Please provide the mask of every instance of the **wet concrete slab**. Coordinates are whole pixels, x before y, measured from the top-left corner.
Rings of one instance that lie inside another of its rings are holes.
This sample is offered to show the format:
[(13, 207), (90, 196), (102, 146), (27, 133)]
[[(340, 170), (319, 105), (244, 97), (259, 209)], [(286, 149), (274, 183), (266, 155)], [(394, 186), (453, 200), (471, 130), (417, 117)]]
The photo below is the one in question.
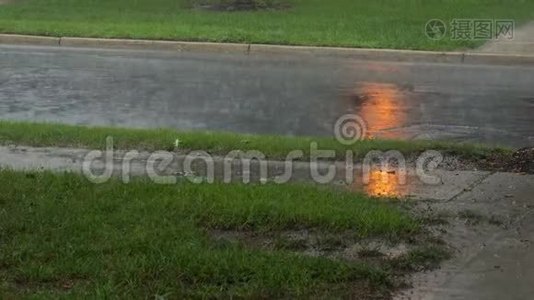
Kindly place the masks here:
[(534, 249), (532, 243), (534, 239), (534, 214), (530, 212), (517, 226), (519, 230), (510, 232), (510, 234), (501, 236), (489, 247), (483, 250), (467, 267), (463, 273), (457, 275), (443, 288), (453, 293), (444, 293), (442, 299), (500, 299), (531, 299), (534, 294), (534, 287), (532, 283), (534, 278)]
[(531, 22), (516, 28), (513, 32), (513, 37), (506, 36), (496, 40), (490, 41), (480, 48), (476, 50), (476, 52), (493, 53), (505, 54), (514, 55), (534, 55), (534, 22)]
[(534, 238), (534, 214), (530, 213), (518, 226), (521, 230), (509, 232), (500, 236), (491, 244), (486, 247), (471, 260), (460, 273), (454, 274), (445, 284), (440, 291), (436, 292), (433, 297), (424, 299), (484, 299), (488, 300), (513, 299), (531, 299), (534, 292), (532, 281), (534, 277), (534, 253), (532, 245)]
[(274, 55), (205, 54), (71, 48), (0, 46), (0, 119), (59, 122), (73, 124), (107, 125), (140, 128), (164, 127), (182, 129), (204, 129), (263, 134), (331, 136), (336, 119), (347, 113), (358, 114), (366, 120), (369, 134), (374, 137), (412, 139), (445, 139), (462, 142), (480, 142), (518, 147), (534, 145), (534, 67), (455, 64), (438, 64), (360, 61), (347, 58), (339, 59), (328, 57), (321, 58)]
[(445, 203), (436, 203), (428, 204), (434, 212), (445, 213), (455, 217), (459, 214), (469, 212), (472, 220), (456, 217), (451, 218), (450, 224), (441, 229), (444, 233), (441, 237), (455, 249), (454, 258), (444, 263), (439, 270), (415, 275), (413, 289), (404, 291), (397, 295), (398, 299), (530, 299), (534, 292), (532, 281), (534, 277), (534, 233), (534, 175), (528, 175), (505, 173), (496, 173), (486, 178), (473, 188)]

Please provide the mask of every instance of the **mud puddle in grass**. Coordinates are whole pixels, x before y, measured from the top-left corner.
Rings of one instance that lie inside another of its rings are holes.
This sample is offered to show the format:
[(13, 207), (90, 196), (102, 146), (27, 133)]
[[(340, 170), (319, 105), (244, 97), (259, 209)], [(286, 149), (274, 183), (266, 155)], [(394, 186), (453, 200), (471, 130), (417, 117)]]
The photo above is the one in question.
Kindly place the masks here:
[(270, 251), (279, 250), (291, 251), (297, 253), (308, 256), (317, 257), (325, 257), (342, 259), (350, 261), (356, 261), (360, 259), (372, 257), (394, 259), (407, 254), (416, 245), (410, 245), (405, 242), (400, 242), (388, 241), (380, 239), (358, 239), (349, 231), (342, 233), (330, 233), (313, 230), (304, 229), (300, 230), (292, 230), (273, 232), (240, 231), (236, 230), (210, 230), (209, 234), (213, 239), (219, 243), (234, 243), (236, 242), (251, 248), (266, 250)]
[[(266, 251), (281, 251), (297, 255), (323, 258), (366, 266), (374, 270), (379, 270), (387, 275), (383, 286), (372, 286), (361, 287), (367, 280), (356, 280), (350, 283), (352, 291), (365, 291), (365, 293), (358, 293), (358, 299), (391, 299), (396, 291), (410, 286), (410, 275), (416, 272), (431, 270), (439, 266), (440, 262), (449, 257), (450, 250), (444, 242), (426, 233), (418, 234), (414, 236), (397, 239), (375, 237), (369, 238), (359, 238), (349, 231), (341, 232), (328, 232), (311, 229), (299, 229), (268, 232), (245, 231), (235, 230), (207, 230), (208, 235), (220, 246), (237, 245), (251, 249)], [(326, 296), (332, 297), (336, 287), (332, 285), (332, 292)], [(340, 293), (341, 296), (347, 293)]]

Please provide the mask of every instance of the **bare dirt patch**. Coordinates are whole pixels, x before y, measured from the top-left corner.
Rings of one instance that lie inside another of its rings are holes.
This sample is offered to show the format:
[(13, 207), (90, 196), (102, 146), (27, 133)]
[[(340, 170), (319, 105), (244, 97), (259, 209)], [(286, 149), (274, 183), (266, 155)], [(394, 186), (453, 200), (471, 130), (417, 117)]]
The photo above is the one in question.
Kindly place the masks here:
[(40, 280), (21, 277), (16, 278), (13, 280), (14, 284), (14, 288), (17, 290), (53, 290), (67, 292), (73, 288), (78, 285), (85, 285), (89, 283), (89, 279), (74, 276), (74, 277), (65, 276), (67, 277), (50, 280)]
[[(208, 230), (208, 234), (215, 240), (223, 245), (227, 243), (236, 243), (244, 247), (266, 251), (282, 250), (305, 256), (319, 257), (364, 264), (380, 270), (386, 270), (390, 275), (387, 285), (392, 289), (379, 290), (366, 286), (366, 282), (358, 281), (352, 282), (351, 291), (356, 299), (391, 299), (393, 291), (400, 290), (410, 287), (409, 278), (413, 273), (436, 269), (442, 261), (449, 258), (449, 254), (452, 250), (441, 240), (426, 230), (413, 236), (385, 238), (359, 238), (349, 231), (343, 232), (327, 232), (311, 229), (301, 229), (272, 232), (265, 232), (230, 230)], [(336, 286), (332, 286), (329, 296), (334, 295)]]
[(289, 3), (279, 0), (190, 0), (189, 7), (199, 10), (212, 11), (226, 12), (249, 11), (262, 11), (283, 10), (288, 9), (291, 7)]
[(518, 150), (512, 154), (497, 153), (483, 159), (479, 159), (478, 161), (474, 162), (466, 160), (462, 161), (458, 167), (460, 170), (463, 164), (469, 168), (475, 167), (482, 170), (505, 172), (518, 173), (534, 174), (534, 148), (529, 147)]
[(253, 248), (267, 250), (285, 250), (299, 253), (304, 255), (317, 257), (321, 256), (354, 261), (371, 257), (392, 258), (396, 258), (406, 254), (416, 245), (409, 245), (403, 241), (389, 241), (382, 239), (359, 239), (350, 232), (338, 233), (329, 233), (312, 230), (302, 229), (304, 230), (291, 230), (279, 232), (269, 232), (265, 233), (252, 231), (214, 230), (210, 231), (210, 235), (219, 242), (238, 242), (248, 247)]
[[(441, 169), (451, 171), (475, 171), (479, 170), (488, 171), (500, 172), (519, 173), (534, 174), (534, 148), (529, 147), (518, 150), (512, 153), (508, 152), (499, 152), (491, 153), (484, 157), (465, 157), (465, 155), (451, 154), (445, 154), (443, 160), (437, 167)], [(419, 153), (407, 156), (407, 164), (411, 167), (415, 168), (416, 162), (420, 155)]]
[(508, 167), (513, 170), (517, 172), (522, 172), (530, 174), (534, 174), (534, 148), (523, 148), (514, 153), (511, 160), (508, 163)]

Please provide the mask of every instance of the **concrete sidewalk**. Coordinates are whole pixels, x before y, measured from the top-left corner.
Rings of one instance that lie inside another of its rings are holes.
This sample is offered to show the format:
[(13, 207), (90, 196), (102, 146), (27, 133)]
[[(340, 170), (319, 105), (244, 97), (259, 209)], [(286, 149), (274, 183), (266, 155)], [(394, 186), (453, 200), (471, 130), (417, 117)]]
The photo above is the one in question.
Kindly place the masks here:
[(476, 50), (475, 52), (484, 53), (498, 54), (511, 55), (534, 55), (534, 22), (530, 22), (530, 23), (515, 29), (513, 39), (500, 38), (500, 39), (488, 42), (481, 48)]
[[(398, 173), (387, 173), (388, 184), (382, 182), (381, 172), (374, 170), (370, 175), (370, 184), (363, 184), (362, 166), (358, 164), (353, 166), (353, 179), (348, 182), (346, 164), (342, 162), (318, 162), (317, 171), (322, 175), (328, 174), (329, 168), (334, 167), (335, 176), (325, 184), (346, 188), (351, 190), (365, 192), (374, 196), (392, 196), (410, 199), (429, 199), (441, 201), (447, 201), (461, 194), (489, 176), (491, 172), (479, 171), (457, 171), (437, 170), (429, 175), (435, 176), (439, 179), (437, 183), (432, 185), (423, 183), (417, 175), (414, 169), (407, 169), (406, 184), (399, 183)], [(86, 157), (90, 150), (84, 149), (54, 148), (36, 148), (20, 146), (0, 147), (0, 168), (8, 168), (16, 170), (53, 170), (51, 171), (82, 173), (82, 167)], [(244, 178), (252, 183), (269, 182), (277, 182), (288, 168), (285, 161), (266, 161), (267, 170), (266, 179), (262, 179), (258, 160), (251, 161), (249, 173), (243, 166), (242, 160), (237, 159), (232, 162), (230, 169), (226, 166), (224, 157), (212, 157), (214, 168), (214, 180), (221, 181), (225, 180), (225, 172), (229, 170), (232, 182), (244, 182)], [(191, 178), (201, 178), (206, 179), (208, 175), (205, 162), (200, 159), (193, 161), (189, 169), (185, 169), (187, 155), (173, 152), (173, 158), (171, 163), (163, 168), (154, 167), (158, 175), (165, 176), (175, 176), (177, 180)], [(114, 150), (113, 155), (113, 176), (123, 178), (125, 162), (129, 165), (127, 177), (150, 176), (147, 166), (152, 170), (151, 156), (153, 153), (141, 152), (133, 159), (126, 161), (127, 152)], [(287, 182), (306, 183), (316, 183), (309, 162), (295, 161), (290, 164), (291, 170), (291, 176)], [(96, 158), (91, 165), (92, 174), (101, 174), (104, 170), (104, 158)]]
[[(534, 292), (534, 221), (534, 176), (503, 173), (496, 173), (486, 178), (470, 190), (446, 202), (426, 204), (435, 212), (448, 214), (455, 217), (449, 219), (449, 224), (440, 229), (442, 238), (456, 250), (454, 258), (444, 263), (439, 270), (416, 274), (413, 280), (413, 288), (399, 293), (395, 299), (474, 299), (494, 300), (509, 299), (532, 299)], [(458, 218), (459, 214), (470, 215), (470, 218)]]

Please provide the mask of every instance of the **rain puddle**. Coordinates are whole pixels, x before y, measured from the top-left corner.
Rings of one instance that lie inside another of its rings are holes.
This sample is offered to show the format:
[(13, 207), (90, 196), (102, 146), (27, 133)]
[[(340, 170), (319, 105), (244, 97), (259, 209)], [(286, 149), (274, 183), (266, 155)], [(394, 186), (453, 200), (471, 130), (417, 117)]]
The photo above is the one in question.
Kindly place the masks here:
[[(401, 183), (401, 180), (397, 174), (389, 172), (378, 170), (374, 170), (370, 172), (369, 178), (369, 182), (367, 184), (363, 184), (360, 180), (356, 180), (351, 186), (351, 190), (356, 191), (363, 192), (371, 196), (378, 197), (404, 197), (409, 195), (410, 187), (410, 183)], [(410, 177), (409, 180), (413, 181), (416, 178)]]

